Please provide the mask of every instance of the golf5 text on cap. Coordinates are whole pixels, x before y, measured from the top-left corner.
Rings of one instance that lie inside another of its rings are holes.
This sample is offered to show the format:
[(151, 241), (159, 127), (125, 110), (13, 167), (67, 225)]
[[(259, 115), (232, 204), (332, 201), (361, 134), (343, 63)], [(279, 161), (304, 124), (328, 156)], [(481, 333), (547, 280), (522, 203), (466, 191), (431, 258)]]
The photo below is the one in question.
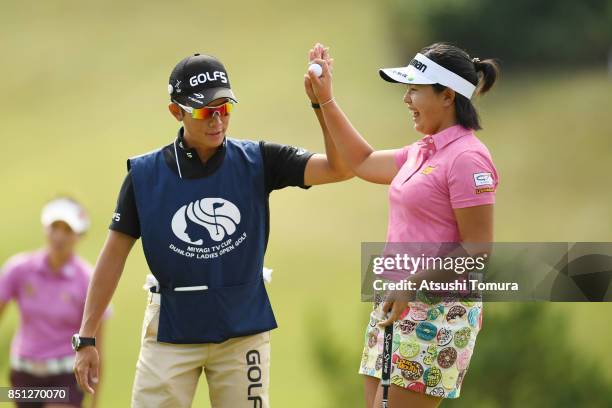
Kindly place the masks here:
[(470, 99), (475, 91), (476, 86), (460, 76), (436, 63), (422, 54), (418, 53), (416, 55), (406, 67), (380, 69), (379, 73), (382, 78), (390, 82), (396, 82), (408, 84), (441, 84)]
[(90, 222), (88, 215), (80, 205), (74, 201), (68, 198), (58, 198), (51, 201), (44, 206), (41, 215), (41, 221), (43, 226), (47, 227), (57, 221), (61, 221), (66, 222), (75, 233), (79, 234), (84, 232), (89, 228)]
[(225, 68), (221, 62), (216, 58), (212, 56), (196, 53), (185, 58), (178, 63), (173, 70), (170, 76), (168, 87), (168, 92), (172, 101), (194, 108), (202, 108), (206, 106), (215, 99), (226, 98), (237, 101), (230, 87), (229, 79)]

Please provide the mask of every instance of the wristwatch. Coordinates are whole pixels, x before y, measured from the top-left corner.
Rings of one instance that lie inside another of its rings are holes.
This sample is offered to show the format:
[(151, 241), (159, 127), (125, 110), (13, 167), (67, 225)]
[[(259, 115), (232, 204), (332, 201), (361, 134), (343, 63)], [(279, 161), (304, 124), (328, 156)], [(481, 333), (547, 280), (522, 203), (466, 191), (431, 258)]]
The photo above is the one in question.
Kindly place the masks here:
[(72, 342), (71, 340), (72, 347), (74, 351), (77, 351), (82, 348), (88, 346), (95, 346), (95, 337), (82, 337), (77, 333), (72, 336)]

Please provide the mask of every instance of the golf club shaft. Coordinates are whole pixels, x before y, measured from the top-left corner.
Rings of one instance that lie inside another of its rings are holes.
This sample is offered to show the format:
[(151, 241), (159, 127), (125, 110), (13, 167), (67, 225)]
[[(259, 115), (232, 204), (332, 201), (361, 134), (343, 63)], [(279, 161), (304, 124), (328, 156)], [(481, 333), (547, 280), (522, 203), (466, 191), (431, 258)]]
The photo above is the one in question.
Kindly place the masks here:
[(388, 408), (388, 392), (390, 384), (390, 378), (392, 358), (391, 356), (392, 350), (393, 326), (393, 322), (391, 324), (385, 327), (383, 345), (383, 360), (381, 382), (383, 389), (382, 408)]

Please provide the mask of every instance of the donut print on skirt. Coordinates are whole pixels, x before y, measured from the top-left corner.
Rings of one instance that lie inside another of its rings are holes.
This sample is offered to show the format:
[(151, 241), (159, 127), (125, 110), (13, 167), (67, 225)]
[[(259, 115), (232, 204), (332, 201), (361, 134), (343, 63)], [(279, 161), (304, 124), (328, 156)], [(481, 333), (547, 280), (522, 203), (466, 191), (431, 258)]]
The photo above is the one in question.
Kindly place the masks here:
[(408, 317), (414, 321), (423, 321), (427, 319), (428, 313), (429, 308), (425, 304), (421, 303), (420, 303), (415, 304), (410, 306), (410, 310), (408, 314)]
[(424, 372), (423, 377), (425, 381), (425, 384), (429, 387), (435, 387), (441, 381), (442, 377), (442, 371), (437, 367), (434, 366), (429, 368)]
[(448, 328), (443, 327), (438, 330), (437, 337), (437, 342), (438, 346), (445, 346), (451, 342), (453, 337), (453, 335), (452, 330)]
[(411, 382), (406, 388), (412, 391), (420, 393), (425, 393), (426, 389), (426, 385), (422, 382)]
[(438, 355), (438, 349), (436, 345), (434, 344), (430, 344), (427, 348), (427, 349), (421, 351), (423, 364), (428, 365), (428, 366), (433, 364), (436, 359)]
[(453, 366), (446, 370), (443, 370), (442, 375), (442, 387), (448, 390), (452, 390), (455, 389), (457, 382), (459, 374), (459, 370)]
[(442, 368), (448, 369), (454, 364), (457, 359), (457, 351), (452, 347), (446, 347), (439, 352), (437, 358), (438, 365)]
[(425, 341), (430, 341), (436, 336), (437, 332), (437, 327), (433, 324), (429, 322), (422, 322), (417, 325), (415, 332), (418, 338)]
[(405, 358), (413, 358), (418, 354), (420, 350), (420, 346), (418, 342), (413, 339), (409, 339), (411, 340), (405, 341), (400, 343), (398, 350), (400, 355)]
[(457, 356), (456, 365), (459, 370), (464, 370), (468, 367), (470, 359), (472, 354), (472, 350), (468, 349), (464, 349), (459, 351)]
[(454, 343), (457, 348), (463, 348), (467, 346), (470, 340), (471, 333), (471, 329), (468, 327), (463, 327), (455, 332), (454, 339)]
[(394, 375), (391, 379), (391, 384), (395, 385), (399, 387), (406, 388), (406, 383), (404, 379), (400, 376), (398, 375)]
[(399, 322), (399, 327), (402, 334), (407, 335), (411, 333), (416, 329), (417, 323), (413, 321), (407, 320), (403, 320)]
[(469, 324), (473, 327), (477, 327), (479, 323), (480, 309), (476, 307), (469, 309), (468, 316), (468, 320)]
[(375, 328), (368, 333), (368, 345), (370, 348), (374, 348), (377, 344), (378, 343), (379, 329)]
[[(449, 299), (440, 299), (439, 303), (430, 304), (412, 301), (402, 314), (402, 318), (394, 324), (391, 380), (394, 385), (417, 392), (449, 399), (460, 397), (461, 385), (466, 374), (480, 327), (482, 316), (482, 304), (478, 302), (460, 302)], [(381, 322), (374, 310), (372, 314), (375, 319), (373, 328), (373, 320), (368, 321), (363, 352), (359, 373), (380, 378), (382, 370), (382, 350), (384, 330), (377, 324)]]
[(459, 305), (455, 305), (449, 308), (446, 317), (447, 322), (452, 323), (457, 321), (462, 318), (466, 315), (466, 311), (465, 307)]
[(442, 305), (438, 305), (434, 307), (433, 307), (428, 310), (427, 319), (431, 321), (434, 321), (444, 314), (444, 308)]
[(419, 363), (411, 360), (399, 358), (397, 364), (397, 368), (401, 370), (402, 375), (405, 379), (413, 381), (421, 378), (424, 372), (423, 366)]

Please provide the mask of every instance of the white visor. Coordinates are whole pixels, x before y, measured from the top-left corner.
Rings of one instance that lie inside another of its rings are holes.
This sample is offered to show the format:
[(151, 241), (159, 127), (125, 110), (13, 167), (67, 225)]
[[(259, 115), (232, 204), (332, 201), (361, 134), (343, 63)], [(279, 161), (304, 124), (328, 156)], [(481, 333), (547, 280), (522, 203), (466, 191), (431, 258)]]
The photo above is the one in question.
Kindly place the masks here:
[(61, 221), (66, 222), (75, 233), (80, 234), (84, 232), (89, 228), (90, 222), (89, 218), (83, 208), (75, 202), (66, 198), (59, 198), (53, 200), (45, 205), (41, 214), (41, 221), (43, 226), (47, 227), (57, 221)]
[(476, 86), (460, 76), (436, 63), (418, 52), (407, 67), (379, 69), (379, 73), (382, 78), (390, 82), (396, 82), (408, 84), (441, 84), (470, 99), (475, 91)]

